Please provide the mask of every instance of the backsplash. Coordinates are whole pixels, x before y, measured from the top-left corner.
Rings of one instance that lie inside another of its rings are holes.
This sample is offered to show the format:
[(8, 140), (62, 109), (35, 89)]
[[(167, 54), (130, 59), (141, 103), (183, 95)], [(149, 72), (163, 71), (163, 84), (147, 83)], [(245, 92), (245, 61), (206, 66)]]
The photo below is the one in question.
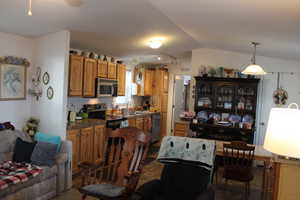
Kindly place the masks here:
[[(83, 106), (85, 104), (91, 104), (104, 103), (107, 105), (107, 109), (111, 109), (112, 108), (112, 104), (116, 101), (116, 97), (109, 97), (91, 98), (73, 97), (69, 97), (67, 107), (68, 105), (68, 110), (70, 110), (73, 104), (76, 112), (80, 112), (79, 111)], [(132, 98), (134, 106), (141, 106), (143, 102), (143, 98), (145, 97), (136, 96), (132, 96)]]

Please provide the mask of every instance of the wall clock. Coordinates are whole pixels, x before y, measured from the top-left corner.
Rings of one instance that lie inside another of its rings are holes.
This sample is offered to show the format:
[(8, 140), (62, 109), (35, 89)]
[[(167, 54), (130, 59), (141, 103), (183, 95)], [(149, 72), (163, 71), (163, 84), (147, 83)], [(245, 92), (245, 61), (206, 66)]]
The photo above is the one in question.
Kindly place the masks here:
[(43, 82), (46, 86), (48, 84), (50, 80), (50, 76), (49, 76), (48, 72), (45, 72), (43, 76)]
[(54, 95), (54, 91), (52, 87), (50, 86), (47, 90), (47, 96), (50, 101), (52, 99)]

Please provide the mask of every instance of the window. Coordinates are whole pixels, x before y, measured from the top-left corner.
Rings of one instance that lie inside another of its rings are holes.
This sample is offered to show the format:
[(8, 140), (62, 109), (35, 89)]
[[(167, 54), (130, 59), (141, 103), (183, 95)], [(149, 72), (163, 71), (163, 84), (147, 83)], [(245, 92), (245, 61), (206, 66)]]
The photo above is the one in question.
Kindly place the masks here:
[(125, 96), (116, 97), (115, 103), (116, 102), (118, 104), (126, 104), (131, 102), (132, 98), (132, 74), (131, 70), (127, 70), (126, 73), (126, 83), (125, 88), (126, 86), (125, 92)]

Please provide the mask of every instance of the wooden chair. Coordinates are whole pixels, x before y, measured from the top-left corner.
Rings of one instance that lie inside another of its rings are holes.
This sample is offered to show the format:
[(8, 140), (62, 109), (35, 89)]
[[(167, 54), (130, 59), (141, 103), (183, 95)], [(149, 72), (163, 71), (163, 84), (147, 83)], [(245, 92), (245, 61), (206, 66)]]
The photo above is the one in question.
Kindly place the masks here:
[(250, 193), (250, 181), (252, 181), (254, 177), (253, 172), (252, 164), (254, 155), (255, 148), (256, 147), (247, 145), (247, 143), (243, 142), (235, 141), (237, 142), (232, 142), (229, 144), (224, 144), (223, 146), (224, 158), (224, 172), (223, 176), (225, 179), (227, 184), (228, 179), (229, 180), (239, 181), (245, 183), (245, 196), (247, 200)]
[(104, 200), (127, 199), (130, 194), (134, 191), (137, 185), (147, 154), (150, 141), (150, 138), (137, 128), (124, 128), (111, 132), (107, 141), (105, 159), (103, 163), (99, 165), (82, 166), (82, 186), (79, 190), (82, 194), (82, 199), (84, 200), (88, 196), (92, 196)]

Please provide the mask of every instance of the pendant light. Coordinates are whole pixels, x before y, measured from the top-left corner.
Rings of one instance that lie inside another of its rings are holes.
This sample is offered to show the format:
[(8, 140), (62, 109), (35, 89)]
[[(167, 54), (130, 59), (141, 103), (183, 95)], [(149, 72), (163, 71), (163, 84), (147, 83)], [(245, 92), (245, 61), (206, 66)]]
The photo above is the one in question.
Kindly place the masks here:
[(28, 13), (27, 11), (28, 16), (32, 16), (32, 0), (28, 0)]
[(260, 44), (260, 43), (255, 42), (251, 42), (251, 43), (254, 47), (254, 51), (252, 59), (252, 64), (251, 64), (245, 68), (242, 72), (242, 74), (249, 75), (265, 75), (267, 74), (262, 67), (256, 64), (256, 46)]

